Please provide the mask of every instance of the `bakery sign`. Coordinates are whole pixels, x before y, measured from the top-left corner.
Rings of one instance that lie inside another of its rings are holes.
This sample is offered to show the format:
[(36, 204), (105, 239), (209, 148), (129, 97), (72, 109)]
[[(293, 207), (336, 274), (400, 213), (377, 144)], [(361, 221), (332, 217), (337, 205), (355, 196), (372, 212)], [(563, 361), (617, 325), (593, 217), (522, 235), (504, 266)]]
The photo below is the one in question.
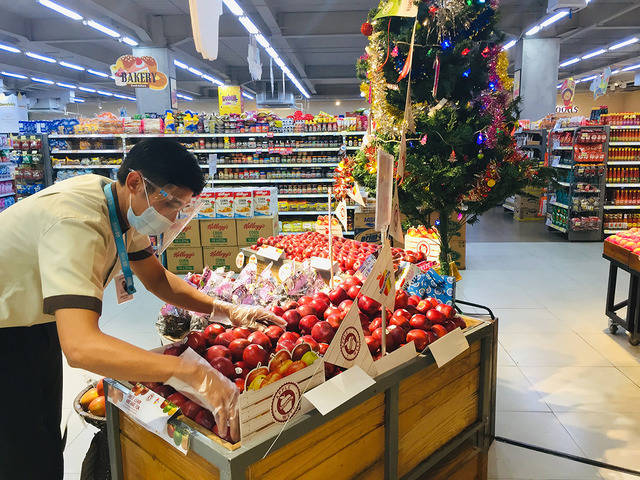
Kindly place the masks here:
[(125, 86), (137, 88), (149, 88), (155, 90), (162, 90), (168, 85), (167, 76), (163, 73), (158, 71), (157, 62), (152, 56), (144, 56), (138, 57), (131, 55), (123, 55), (117, 59), (116, 63), (110, 66), (111, 72), (115, 79), (116, 86)]

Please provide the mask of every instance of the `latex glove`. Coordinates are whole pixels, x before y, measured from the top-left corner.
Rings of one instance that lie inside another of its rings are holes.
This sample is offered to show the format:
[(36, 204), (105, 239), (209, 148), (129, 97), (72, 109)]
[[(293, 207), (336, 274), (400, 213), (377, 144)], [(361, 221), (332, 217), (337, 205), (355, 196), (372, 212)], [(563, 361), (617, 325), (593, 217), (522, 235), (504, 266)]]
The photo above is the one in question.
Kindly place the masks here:
[(209, 409), (213, 414), (220, 436), (226, 437), (228, 431), (233, 442), (237, 442), (240, 437), (238, 403), (239, 392), (236, 385), (214, 368), (203, 358), (189, 347), (180, 357), (180, 365), (172, 377), (166, 383), (185, 395), (204, 408)]
[(215, 319), (216, 315), (223, 314), (230, 320), (233, 325), (238, 326), (245, 326), (252, 329), (263, 331), (271, 324), (278, 325), (284, 329), (287, 325), (286, 321), (269, 311), (261, 307), (245, 305), (235, 305), (215, 299), (213, 303), (211, 318)]

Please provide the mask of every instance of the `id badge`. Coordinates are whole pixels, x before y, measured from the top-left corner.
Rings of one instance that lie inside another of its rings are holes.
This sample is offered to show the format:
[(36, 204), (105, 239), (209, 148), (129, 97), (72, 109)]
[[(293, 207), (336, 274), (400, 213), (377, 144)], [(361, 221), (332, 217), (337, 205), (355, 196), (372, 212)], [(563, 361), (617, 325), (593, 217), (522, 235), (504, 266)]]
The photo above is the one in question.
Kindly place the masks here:
[(127, 291), (125, 277), (123, 273), (121, 273), (115, 276), (114, 281), (116, 289), (117, 300), (118, 304), (124, 303), (133, 299), (133, 294), (129, 294)]

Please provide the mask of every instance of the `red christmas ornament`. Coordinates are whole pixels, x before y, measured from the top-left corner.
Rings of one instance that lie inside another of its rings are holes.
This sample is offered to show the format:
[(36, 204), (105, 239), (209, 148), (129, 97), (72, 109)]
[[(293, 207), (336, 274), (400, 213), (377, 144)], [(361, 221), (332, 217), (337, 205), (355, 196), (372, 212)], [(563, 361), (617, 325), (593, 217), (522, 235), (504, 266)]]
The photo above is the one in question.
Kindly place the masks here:
[(432, 6), (429, 7), (429, 13), (433, 16), (437, 13), (438, 9), (437, 7), (432, 5)]
[(484, 58), (486, 58), (490, 53), (490, 51), (488, 47), (485, 47), (481, 53)]
[(461, 51), (461, 55), (464, 56), (468, 55), (470, 53), (470, 49), (468, 48), (466, 48)]
[(366, 36), (368, 36), (372, 35), (373, 32), (373, 28), (370, 22), (364, 22), (361, 27), (361, 33)]

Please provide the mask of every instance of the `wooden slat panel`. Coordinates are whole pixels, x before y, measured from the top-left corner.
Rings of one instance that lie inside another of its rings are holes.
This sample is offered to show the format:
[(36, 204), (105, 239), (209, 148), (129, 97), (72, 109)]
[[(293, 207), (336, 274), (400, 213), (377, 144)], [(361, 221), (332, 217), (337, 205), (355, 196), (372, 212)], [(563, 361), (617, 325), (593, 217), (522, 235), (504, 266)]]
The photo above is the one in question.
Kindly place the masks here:
[(478, 419), (479, 369), (476, 368), (415, 405), (400, 413), (399, 418), (399, 475), (404, 475), (463, 430)]
[(124, 480), (152, 479), (159, 480), (185, 480), (183, 477), (168, 469), (163, 464), (156, 460), (136, 444), (124, 436), (122, 439), (122, 461)]
[(478, 449), (474, 447), (472, 442), (468, 442), (457, 448), (455, 452), (444, 459), (440, 462), (432, 469), (421, 477), (420, 480), (479, 480), (483, 479), (481, 469), (482, 460), (483, 454), (486, 458), (486, 453), (484, 454)]
[(362, 478), (383, 478), (379, 476), (366, 476), (364, 472), (370, 468), (376, 471), (373, 467), (382, 459), (384, 450), (384, 394), (379, 394), (349, 411), (302, 436), (298, 439), (277, 450), (249, 467), (247, 474), (247, 480), (286, 480), (290, 479), (321, 480), (335, 480), (353, 478), (362, 473)]
[[(139, 426), (124, 414), (120, 414), (121, 440), (127, 439), (146, 452), (153, 460), (153, 465), (163, 463), (183, 475), (185, 479), (196, 479), (219, 480), (219, 469), (191, 451), (186, 456), (175, 449), (162, 439)], [(142, 476), (129, 478), (136, 480), (143, 478), (155, 479), (153, 470)], [(123, 459), (125, 454), (123, 441)]]
[(401, 413), (408, 408), (420, 402), (472, 370), (479, 368), (480, 360), (480, 342), (474, 342), (467, 351), (457, 357), (440, 369), (434, 364), (414, 374), (401, 382), (399, 386), (399, 410)]

